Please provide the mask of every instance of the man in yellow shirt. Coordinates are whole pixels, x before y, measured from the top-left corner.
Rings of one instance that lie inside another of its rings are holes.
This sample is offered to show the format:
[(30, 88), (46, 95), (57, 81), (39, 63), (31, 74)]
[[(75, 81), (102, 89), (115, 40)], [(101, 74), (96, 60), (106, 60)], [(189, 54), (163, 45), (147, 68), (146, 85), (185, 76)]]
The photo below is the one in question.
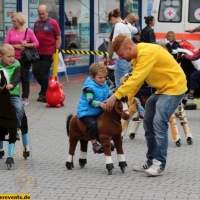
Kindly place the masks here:
[(126, 81), (124, 85), (120, 86), (116, 92), (106, 101), (106, 108), (108, 111), (112, 109), (116, 100), (128, 94), (129, 99), (135, 95), (142, 85), (144, 80), (153, 88), (157, 88), (155, 94), (152, 94), (146, 103), (145, 108), (145, 115), (143, 123), (148, 150), (146, 154), (147, 162), (141, 166), (136, 166), (132, 169), (136, 171), (143, 171), (153, 176), (162, 175), (166, 165), (168, 142), (168, 123), (170, 117), (177, 107), (187, 89), (187, 83), (185, 75), (181, 68), (165, 48), (157, 44), (141, 43), (137, 45), (128, 37), (122, 34), (115, 38), (112, 47), (120, 59), (124, 59), (133, 63), (134, 71), (131, 77)]

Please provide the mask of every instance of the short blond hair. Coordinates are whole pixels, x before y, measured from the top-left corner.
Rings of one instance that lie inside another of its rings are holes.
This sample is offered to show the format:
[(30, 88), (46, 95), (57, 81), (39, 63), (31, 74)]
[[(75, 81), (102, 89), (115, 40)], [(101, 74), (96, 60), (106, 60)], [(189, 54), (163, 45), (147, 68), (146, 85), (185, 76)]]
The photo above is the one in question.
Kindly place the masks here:
[(3, 55), (7, 53), (8, 52), (12, 51), (13, 52), (14, 51), (14, 47), (12, 45), (8, 44), (2, 44), (0, 47), (0, 54)]
[(26, 19), (24, 15), (20, 12), (16, 12), (18, 13), (13, 13), (11, 17), (12, 20), (14, 17), (15, 17), (22, 26), (26, 23)]
[(95, 77), (96, 76), (98, 72), (107, 73), (107, 69), (105, 65), (100, 63), (95, 63), (91, 64), (91, 65), (89, 69), (90, 75), (91, 76)]
[(173, 36), (175, 42), (176, 39), (176, 34), (172, 31), (168, 31), (166, 34), (165, 38), (167, 38), (171, 33)]

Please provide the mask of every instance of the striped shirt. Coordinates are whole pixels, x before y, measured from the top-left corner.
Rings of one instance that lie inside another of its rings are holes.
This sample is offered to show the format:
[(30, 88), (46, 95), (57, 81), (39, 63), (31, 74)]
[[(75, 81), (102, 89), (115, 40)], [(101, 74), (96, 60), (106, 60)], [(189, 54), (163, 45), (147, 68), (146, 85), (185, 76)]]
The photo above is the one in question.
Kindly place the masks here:
[[(91, 106), (96, 107), (100, 107), (101, 102), (96, 100), (94, 100), (94, 94), (93, 90), (89, 87), (86, 87), (84, 90), (84, 95), (85, 95), (88, 102)], [(108, 94), (109, 97), (112, 96), (113, 93), (110, 91), (109, 92), (109, 96)]]

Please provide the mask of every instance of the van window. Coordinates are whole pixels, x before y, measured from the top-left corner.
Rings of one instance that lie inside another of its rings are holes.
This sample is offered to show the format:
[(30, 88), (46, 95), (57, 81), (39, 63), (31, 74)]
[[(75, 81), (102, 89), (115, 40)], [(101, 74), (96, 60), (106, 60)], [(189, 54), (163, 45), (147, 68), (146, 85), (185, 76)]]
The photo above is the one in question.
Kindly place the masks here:
[(177, 23), (181, 22), (182, 14), (182, 0), (161, 0), (160, 3), (159, 8), (158, 21), (161, 22), (168, 22)]
[(190, 0), (189, 3), (189, 9), (188, 22), (193, 23), (199, 23), (200, 21), (200, 1), (198, 0)]

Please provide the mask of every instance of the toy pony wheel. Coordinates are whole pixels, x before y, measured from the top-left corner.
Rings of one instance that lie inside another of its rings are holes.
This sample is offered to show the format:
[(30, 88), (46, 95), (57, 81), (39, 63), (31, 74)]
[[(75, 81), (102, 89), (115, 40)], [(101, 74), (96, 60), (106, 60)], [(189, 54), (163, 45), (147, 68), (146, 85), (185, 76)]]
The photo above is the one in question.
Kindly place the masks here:
[(65, 164), (67, 169), (69, 170), (73, 170), (71, 169), (75, 167), (74, 166), (73, 162), (66, 162), (66, 164)]
[(7, 164), (7, 169), (10, 170), (12, 166), (11, 162), (10, 164)]
[(80, 164), (78, 165), (82, 168), (86, 167), (85, 166), (85, 164), (78, 163)]
[(176, 142), (176, 146), (179, 147), (181, 146), (181, 140), (180, 139)]
[(108, 174), (111, 175), (112, 175), (112, 171), (114, 171), (112, 169), (108, 169)]
[(125, 173), (125, 167), (121, 167), (122, 174), (123, 173)]
[(197, 105), (194, 103), (189, 103), (185, 105), (184, 109), (187, 110), (196, 110), (197, 109)]
[(14, 159), (11, 157), (7, 157), (6, 163), (7, 165), (7, 169), (10, 170), (12, 166), (13, 163), (14, 165)]
[(130, 139), (134, 139), (135, 137), (135, 133), (130, 133), (129, 137)]
[(187, 143), (190, 145), (194, 144), (193, 143), (193, 139), (190, 137), (187, 138)]

